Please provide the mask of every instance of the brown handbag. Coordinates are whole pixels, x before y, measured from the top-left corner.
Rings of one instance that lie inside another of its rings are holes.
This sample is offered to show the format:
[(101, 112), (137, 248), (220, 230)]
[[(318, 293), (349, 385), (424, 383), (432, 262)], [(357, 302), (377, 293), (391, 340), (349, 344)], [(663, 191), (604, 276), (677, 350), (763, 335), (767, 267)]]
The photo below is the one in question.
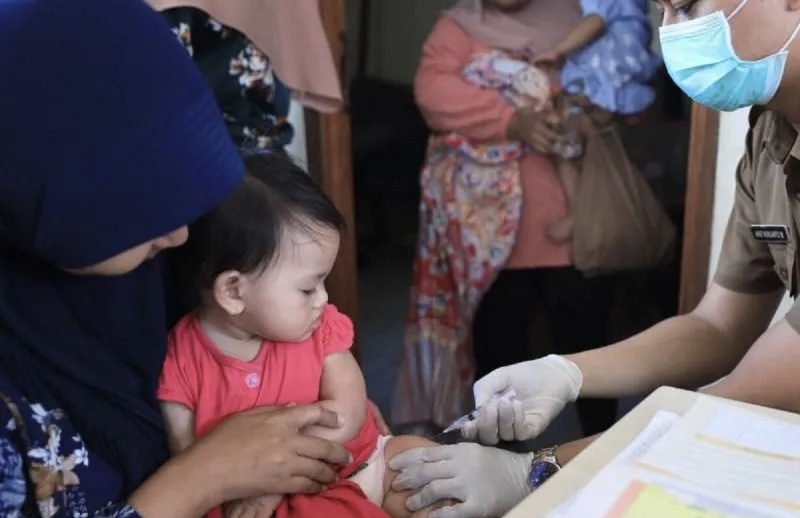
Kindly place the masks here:
[(573, 235), (573, 258), (576, 268), (588, 276), (617, 271), (647, 269), (667, 263), (672, 260), (675, 247), (676, 230), (650, 186), (628, 157), (616, 125), (610, 125), (599, 129), (595, 129), (588, 134), (576, 195), (571, 207), (574, 220)]

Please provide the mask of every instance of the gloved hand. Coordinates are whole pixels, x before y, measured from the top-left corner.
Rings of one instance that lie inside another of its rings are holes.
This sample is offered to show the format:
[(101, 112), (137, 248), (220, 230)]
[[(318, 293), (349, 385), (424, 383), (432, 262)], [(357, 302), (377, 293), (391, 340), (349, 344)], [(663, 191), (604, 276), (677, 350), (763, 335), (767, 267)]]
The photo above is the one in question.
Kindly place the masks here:
[[(462, 428), (462, 434), (469, 440), (478, 440), (484, 444), (496, 444), (500, 438), (505, 441), (517, 440), (522, 441), (532, 439), (539, 435), (562, 410), (568, 402), (574, 402), (579, 395), (583, 379), (580, 369), (571, 361), (561, 356), (551, 355), (546, 357), (497, 369), (476, 382), (473, 388), (476, 406), (485, 408), (475, 420), (468, 423)], [(491, 397), (510, 388), (515, 391), (516, 397), (510, 401), (490, 401)]]
[(519, 503), (530, 493), (528, 480), (533, 454), (519, 454), (471, 443), (412, 449), (404, 452), (389, 461), (390, 468), (399, 472), (391, 485), (395, 491), (418, 490), (407, 499), (406, 506), (410, 512), (415, 512), (444, 499), (454, 499), (463, 503), (439, 508), (430, 512), (429, 518), (485, 518), (502, 516)]

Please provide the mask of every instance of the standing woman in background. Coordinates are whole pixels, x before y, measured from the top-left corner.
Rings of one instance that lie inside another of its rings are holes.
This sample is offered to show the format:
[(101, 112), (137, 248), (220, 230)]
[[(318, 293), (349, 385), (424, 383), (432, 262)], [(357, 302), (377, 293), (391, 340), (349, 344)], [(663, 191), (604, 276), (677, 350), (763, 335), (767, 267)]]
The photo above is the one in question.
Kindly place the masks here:
[[(517, 108), (506, 100), (500, 90), (475, 83), (466, 71), (488, 78), (528, 63), (554, 46), (582, 20), (577, 0), (462, 0), (440, 18), (425, 44), (415, 82), (416, 100), (434, 134), (423, 173), (420, 236), (402, 361), (392, 416), (395, 424), (432, 423), (439, 428), (466, 410), (464, 398), (469, 391), (476, 368), (478, 378), (499, 367), (531, 358), (531, 324), (539, 313), (547, 321), (552, 337), (552, 350), (535, 349), (535, 354), (575, 352), (600, 346), (608, 341), (610, 278), (585, 279), (571, 264), (571, 242), (552, 242), (545, 234), (549, 225), (567, 216), (566, 197), (550, 155), (559, 136), (553, 126), (559, 123), (552, 112)], [(597, 433), (614, 423), (616, 408), (615, 400), (582, 401), (578, 409), (584, 433)], [(492, 185), (474, 160), (451, 158), (466, 149), (470, 157), (480, 156), (488, 164), (517, 168), (513, 177), (501, 169)], [(483, 60), (495, 63), (493, 71), (476, 64), (476, 57), (499, 51), (511, 59)], [(442, 156), (449, 156), (451, 170), (438, 175)], [(453, 282), (453, 272), (468, 279), (465, 283)], [(557, 73), (551, 79), (557, 91)], [(518, 178), (518, 187), (509, 187)]]

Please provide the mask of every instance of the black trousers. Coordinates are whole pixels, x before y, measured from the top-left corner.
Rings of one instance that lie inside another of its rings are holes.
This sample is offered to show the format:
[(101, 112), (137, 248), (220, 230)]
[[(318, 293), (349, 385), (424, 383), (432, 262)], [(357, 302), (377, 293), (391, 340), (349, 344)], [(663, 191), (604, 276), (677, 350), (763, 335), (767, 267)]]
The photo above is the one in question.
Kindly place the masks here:
[[(504, 270), (484, 297), (478, 309), (473, 328), (473, 350), (478, 379), (497, 368), (551, 354), (570, 354), (607, 345), (610, 341), (610, 321), (612, 305), (618, 283), (615, 275), (607, 275), (588, 278), (572, 267), (512, 270)], [(577, 403), (578, 415), (584, 435), (592, 435), (607, 430), (616, 420), (617, 400), (597, 399), (579, 399)], [(532, 343), (532, 325), (540, 314), (546, 322), (551, 339), (542, 344)]]

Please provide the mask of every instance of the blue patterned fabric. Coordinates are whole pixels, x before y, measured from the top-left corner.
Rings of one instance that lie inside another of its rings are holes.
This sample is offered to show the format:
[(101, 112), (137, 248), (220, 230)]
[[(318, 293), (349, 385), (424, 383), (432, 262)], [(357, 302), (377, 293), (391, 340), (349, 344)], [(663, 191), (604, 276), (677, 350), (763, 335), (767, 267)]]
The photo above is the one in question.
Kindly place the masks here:
[(291, 91), (275, 74), (268, 57), (241, 33), (216, 21), (203, 11), (190, 7), (179, 7), (161, 11), (162, 15), (205, 77), (224, 115), (231, 138), (239, 148), (251, 150), (279, 150), (290, 144), (294, 136), (294, 129), (288, 121), (291, 97)]
[(662, 65), (661, 59), (650, 51), (652, 32), (648, 15), (649, 5), (648, 0), (580, 0), (584, 16), (598, 15), (606, 22), (606, 32), (592, 43), (571, 55), (566, 59), (562, 74), (562, 84), (567, 86), (579, 79), (584, 83), (584, 93), (592, 103), (614, 113), (625, 115), (638, 113), (648, 108), (654, 99), (653, 89), (648, 85)]
[(123, 477), (89, 450), (62, 410), (45, 408), (41, 404), (25, 401), (4, 376), (0, 375), (0, 479), (0, 516), (7, 518), (140, 518), (137, 512), (124, 502), (118, 502), (122, 493)]

